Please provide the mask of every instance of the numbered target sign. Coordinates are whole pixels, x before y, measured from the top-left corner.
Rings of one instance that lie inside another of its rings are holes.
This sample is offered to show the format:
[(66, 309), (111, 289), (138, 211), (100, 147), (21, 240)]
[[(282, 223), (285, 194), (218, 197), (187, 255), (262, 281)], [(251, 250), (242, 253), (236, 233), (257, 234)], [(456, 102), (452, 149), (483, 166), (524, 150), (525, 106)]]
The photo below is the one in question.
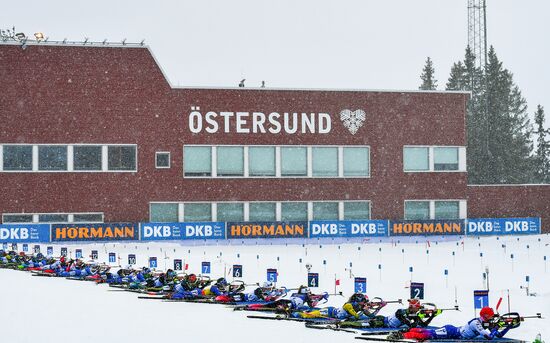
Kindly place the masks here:
[(62, 247), (61, 250), (61, 256), (65, 256), (66, 258), (67, 254), (67, 249), (66, 247)]
[(23, 252), (28, 252), (28, 244), (23, 244), (22, 246)]
[(489, 306), (489, 291), (487, 290), (474, 290), (474, 308), (476, 309), (480, 309), (484, 307)]
[(115, 263), (116, 261), (116, 254), (114, 253), (109, 253), (109, 263)]
[(202, 274), (210, 274), (211, 270), (211, 266), (210, 262), (202, 262), (201, 267)]
[(319, 274), (317, 273), (308, 273), (308, 287), (319, 287)]
[(98, 258), (98, 251), (96, 250), (92, 250), (91, 253), (91, 259), (93, 260), (97, 260)]
[(34, 245), (33, 252), (37, 254), (40, 253), (40, 245)]
[(410, 298), (413, 299), (424, 299), (424, 283), (411, 282), (410, 291)]
[(242, 271), (242, 265), (233, 265), (233, 277), (236, 278), (241, 278), (243, 276)]
[(267, 281), (271, 282), (276, 283), (277, 281), (278, 274), (277, 269), (267, 269)]
[(354, 282), (354, 292), (357, 293), (366, 293), (367, 285), (367, 279), (364, 277), (355, 277)]
[(136, 264), (136, 255), (134, 254), (129, 254), (128, 257), (128, 263), (129, 265), (133, 265)]
[(47, 248), (47, 254), (48, 256), (52, 256), (53, 254), (53, 247), (49, 246)]
[(18, 246), (17, 243), (12, 243), (11, 248), (13, 251), (17, 251), (18, 250)]
[(157, 258), (155, 257), (150, 257), (149, 260), (149, 268), (157, 268), (158, 264), (157, 263)]
[(183, 268), (183, 264), (181, 259), (174, 259), (174, 270), (181, 271)]
[(76, 249), (75, 252), (75, 258), (80, 259), (82, 258), (82, 249)]

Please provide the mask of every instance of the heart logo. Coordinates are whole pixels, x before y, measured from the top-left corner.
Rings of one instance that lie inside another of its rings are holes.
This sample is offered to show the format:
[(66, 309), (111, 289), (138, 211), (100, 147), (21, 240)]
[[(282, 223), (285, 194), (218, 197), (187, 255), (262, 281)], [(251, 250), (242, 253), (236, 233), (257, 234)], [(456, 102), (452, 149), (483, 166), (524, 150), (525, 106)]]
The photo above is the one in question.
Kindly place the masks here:
[(355, 134), (361, 126), (362, 127), (364, 122), (366, 118), (366, 114), (363, 110), (359, 110), (353, 111), (345, 109), (340, 112), (340, 119), (345, 127), (349, 130), (352, 135), (356, 135)]

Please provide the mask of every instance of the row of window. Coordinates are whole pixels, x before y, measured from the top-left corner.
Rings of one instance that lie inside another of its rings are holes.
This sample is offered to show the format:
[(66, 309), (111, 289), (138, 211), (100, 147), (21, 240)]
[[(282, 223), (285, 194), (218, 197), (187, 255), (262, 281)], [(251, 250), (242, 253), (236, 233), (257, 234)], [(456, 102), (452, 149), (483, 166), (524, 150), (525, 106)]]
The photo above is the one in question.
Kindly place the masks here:
[(217, 221), (221, 222), (264, 221), (297, 221), (320, 220), (370, 220), (370, 201), (334, 202), (275, 202), (213, 203), (150, 203), (150, 222), (204, 222)]
[(405, 146), (403, 152), (403, 163), (405, 172), (422, 172), (445, 171), (466, 171), (466, 152), (464, 147), (446, 147), (424, 146)]
[(404, 219), (409, 220), (419, 220), (442, 219), (457, 219), (466, 218), (466, 200), (406, 200), (404, 206)]
[(366, 146), (341, 147), (307, 146), (184, 146), (184, 176), (189, 177), (370, 177), (370, 148)]
[(104, 220), (104, 213), (21, 213), (17, 214), (2, 214), (2, 221), (4, 224), (13, 223), (102, 223)]
[(43, 145), (7, 144), (5, 145), (0, 145), (0, 171), (9, 172), (37, 172), (41, 171), (48, 172), (78, 172), (137, 171), (137, 145)]

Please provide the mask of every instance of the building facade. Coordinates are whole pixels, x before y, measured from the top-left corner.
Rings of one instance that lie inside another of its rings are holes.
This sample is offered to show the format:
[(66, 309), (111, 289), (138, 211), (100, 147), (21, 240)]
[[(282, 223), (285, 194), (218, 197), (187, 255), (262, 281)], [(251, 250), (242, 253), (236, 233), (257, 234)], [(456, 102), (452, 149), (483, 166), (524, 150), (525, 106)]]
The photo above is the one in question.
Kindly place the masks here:
[(2, 188), (0, 207), (3, 223), (50, 222), (195, 221), (258, 221), (376, 219), (456, 219), (491, 216), (542, 217), (543, 230), (548, 230), (550, 207), (550, 186), (468, 186), (466, 162), (466, 108), (468, 92), (332, 90), (301, 90), (258, 88), (183, 88), (171, 86), (148, 47), (136, 46), (92, 46), (45, 43), (29, 44), (1, 43), (0, 48), (0, 80), (4, 86), (0, 98), (0, 181)]

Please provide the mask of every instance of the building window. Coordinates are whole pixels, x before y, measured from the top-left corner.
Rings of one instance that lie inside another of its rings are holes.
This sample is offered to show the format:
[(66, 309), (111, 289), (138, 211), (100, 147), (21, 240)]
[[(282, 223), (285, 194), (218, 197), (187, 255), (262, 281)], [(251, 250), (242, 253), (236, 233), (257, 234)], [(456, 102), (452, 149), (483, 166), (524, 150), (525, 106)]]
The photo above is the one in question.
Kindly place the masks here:
[(38, 169), (41, 171), (67, 171), (67, 146), (58, 146), (38, 145)]
[(312, 147), (312, 175), (315, 177), (338, 177), (338, 148), (334, 147)]
[(186, 146), (184, 149), (184, 172), (185, 176), (212, 176), (212, 147), (194, 146)]
[(136, 171), (136, 146), (120, 146), (108, 146), (108, 170), (113, 171)]
[(244, 147), (223, 146), (219, 146), (217, 149), (217, 176), (244, 176)]
[(244, 209), (242, 203), (217, 203), (217, 221), (222, 222), (240, 222), (244, 221)]
[(265, 202), (261, 202), (257, 203), (249, 203), (249, 221), (254, 222), (260, 222), (265, 221), (269, 222), (276, 221), (276, 203)]
[(249, 176), (276, 176), (275, 151), (275, 147), (249, 147), (248, 151), (249, 153)]
[(80, 223), (102, 223), (104, 219), (103, 214), (99, 213), (77, 213), (73, 215), (73, 221), (71, 222)]
[(184, 203), (184, 222), (208, 222), (212, 221), (212, 207), (210, 203)]
[(313, 202), (313, 220), (339, 220), (339, 206), (338, 202)]
[(435, 201), (435, 209), (434, 207), (435, 212), (434, 219), (460, 219), (459, 201)]
[(343, 172), (345, 177), (364, 176), (370, 176), (370, 149), (367, 147), (343, 147), (343, 158), (344, 170)]
[(3, 170), (8, 171), (32, 171), (33, 158), (32, 157), (32, 145), (3, 145)]
[(455, 171), (459, 170), (459, 151), (458, 147), (434, 147), (434, 171), (444, 171), (446, 170)]
[(281, 221), (308, 221), (308, 206), (307, 202), (282, 202), (281, 205)]
[(404, 171), (430, 171), (429, 154), (429, 147), (404, 147)]
[(170, 168), (170, 153), (168, 152), (156, 152), (155, 159), (155, 164), (156, 168)]
[(370, 220), (370, 202), (364, 201), (359, 201), (357, 202), (344, 202), (344, 220)]
[(150, 203), (150, 218), (151, 222), (178, 222), (178, 203)]
[(33, 215), (31, 214), (4, 214), (3, 217), (3, 222), (4, 224), (13, 223), (32, 223), (33, 221)]
[(39, 214), (38, 219), (39, 223), (64, 223), (68, 222), (68, 215), (66, 214)]
[(307, 147), (281, 147), (281, 175), (284, 176), (294, 177), (301, 176), (307, 176)]
[(73, 167), (75, 171), (102, 171), (102, 146), (86, 146), (74, 146), (73, 149)]
[(404, 220), (428, 220), (431, 218), (430, 213), (430, 201), (405, 201)]

